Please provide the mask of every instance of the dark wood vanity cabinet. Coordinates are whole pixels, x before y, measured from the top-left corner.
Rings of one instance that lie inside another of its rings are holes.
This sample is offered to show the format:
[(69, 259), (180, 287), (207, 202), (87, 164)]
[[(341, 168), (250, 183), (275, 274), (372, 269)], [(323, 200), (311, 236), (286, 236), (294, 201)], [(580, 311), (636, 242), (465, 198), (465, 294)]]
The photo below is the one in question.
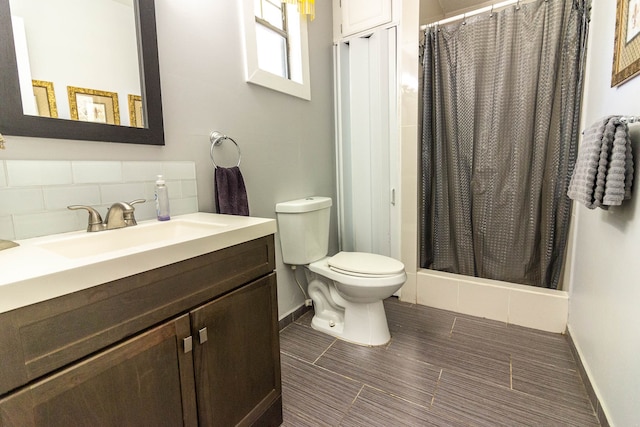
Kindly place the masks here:
[(279, 425), (281, 420), (281, 394), (278, 329), (277, 322), (272, 321), (277, 315), (277, 305), (263, 303), (269, 301), (276, 301), (276, 286), (275, 275), (270, 275), (191, 312), (192, 332), (200, 343), (194, 349), (197, 406), (200, 425), (213, 426), (254, 425), (264, 413), (273, 412), (265, 418), (279, 420), (275, 425)]
[[(276, 286), (273, 235), (253, 241), (0, 315), (0, 385), (3, 395), (0, 399), (0, 426), (188, 426), (281, 425), (282, 413)], [(13, 387), (16, 378), (24, 378), (23, 383)]]

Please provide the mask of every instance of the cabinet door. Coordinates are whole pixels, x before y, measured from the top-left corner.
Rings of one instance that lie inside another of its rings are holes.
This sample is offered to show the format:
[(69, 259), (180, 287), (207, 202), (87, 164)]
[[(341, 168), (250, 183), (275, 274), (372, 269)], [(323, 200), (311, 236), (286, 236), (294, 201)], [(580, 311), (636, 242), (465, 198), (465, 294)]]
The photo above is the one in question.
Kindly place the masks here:
[(199, 425), (204, 426), (265, 425), (280, 425), (282, 421), (281, 404), (281, 386), (276, 287), (275, 274), (271, 274), (191, 312), (192, 333), (197, 343), (194, 348), (194, 357)]
[(340, 0), (341, 4), (342, 29), (341, 31), (343, 37), (367, 30), (392, 21), (392, 9), (391, 0)]
[(0, 426), (143, 426), (197, 425), (193, 376), (192, 354), (183, 348), (183, 338), (190, 336), (189, 317), (184, 315), (69, 367), (8, 396), (0, 401)]

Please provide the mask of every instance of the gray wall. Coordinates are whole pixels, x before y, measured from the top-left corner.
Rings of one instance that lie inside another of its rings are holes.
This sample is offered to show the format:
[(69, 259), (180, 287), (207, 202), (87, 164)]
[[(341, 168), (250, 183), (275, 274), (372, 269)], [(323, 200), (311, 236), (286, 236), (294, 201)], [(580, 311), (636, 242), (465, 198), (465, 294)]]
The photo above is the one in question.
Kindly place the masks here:
[[(638, 167), (640, 155), (640, 124), (630, 125), (636, 173), (633, 181), (632, 198), (606, 211), (599, 209), (591, 210), (578, 203), (574, 203), (574, 226), (573, 254), (567, 266), (571, 268), (571, 284), (568, 328), (575, 343), (598, 397), (610, 424), (618, 426), (640, 426), (640, 411), (637, 404), (640, 393), (639, 335), (640, 265), (637, 258), (640, 251), (640, 196)], [(606, 115), (640, 115), (640, 75), (619, 86), (611, 88), (611, 59), (613, 55), (616, 15), (616, 3), (595, 1), (593, 5), (589, 39), (582, 119), (582, 130)]]
[[(233, 137), (242, 149), (242, 170), (247, 187), (252, 216), (275, 218), (274, 205), (278, 202), (313, 195), (326, 195), (335, 198), (333, 127), (332, 30), (331, 5), (329, 1), (316, 2), (316, 19), (309, 24), (311, 87), (311, 101), (306, 101), (246, 83), (244, 79), (240, 10), (240, 2), (193, 0), (180, 1), (156, 0), (158, 38), (166, 143), (165, 147), (151, 147), (128, 144), (112, 144), (97, 142), (53, 140), (5, 136), (7, 149), (0, 152), (0, 159), (103, 160), (195, 161), (199, 211), (214, 212), (213, 169), (209, 159), (209, 132), (216, 129)], [(278, 273), (279, 311), (281, 316), (301, 305), (304, 298), (296, 285), (290, 271), (281, 264), (278, 244)], [(333, 220), (331, 250), (336, 251), (337, 231)], [(216, 161), (224, 164), (226, 152)]]

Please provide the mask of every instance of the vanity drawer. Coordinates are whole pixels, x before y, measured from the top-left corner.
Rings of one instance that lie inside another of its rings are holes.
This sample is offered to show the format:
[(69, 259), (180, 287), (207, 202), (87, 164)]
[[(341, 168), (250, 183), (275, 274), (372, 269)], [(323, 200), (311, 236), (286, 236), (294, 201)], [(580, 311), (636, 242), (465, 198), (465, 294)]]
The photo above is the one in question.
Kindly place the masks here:
[(264, 237), (194, 258), (145, 272), (5, 313), (0, 314), (0, 360), (4, 361), (0, 374), (0, 395), (141, 331), (239, 287), (255, 279), (270, 273), (275, 269), (275, 259), (273, 235)]

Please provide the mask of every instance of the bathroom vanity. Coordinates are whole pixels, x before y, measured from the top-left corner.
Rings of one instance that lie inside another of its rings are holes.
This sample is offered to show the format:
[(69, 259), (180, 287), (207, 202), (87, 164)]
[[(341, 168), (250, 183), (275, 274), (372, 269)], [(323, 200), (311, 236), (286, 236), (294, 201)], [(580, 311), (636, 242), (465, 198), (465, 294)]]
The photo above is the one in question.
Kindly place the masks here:
[[(0, 252), (0, 263), (14, 271), (10, 263), (28, 255), (35, 270), (0, 281), (0, 426), (89, 425), (205, 425), (209, 426), (248, 425), (278, 426), (282, 421), (281, 389), (274, 245), (275, 220), (208, 214), (191, 214), (169, 221), (172, 232), (159, 231), (157, 221), (130, 228), (136, 239), (146, 234), (161, 237), (123, 246), (106, 244), (100, 253), (89, 250), (105, 240), (127, 237), (126, 230), (100, 233), (104, 238), (78, 233), (23, 241), (20, 247)], [(76, 253), (71, 248), (84, 245), (88, 248)]]

